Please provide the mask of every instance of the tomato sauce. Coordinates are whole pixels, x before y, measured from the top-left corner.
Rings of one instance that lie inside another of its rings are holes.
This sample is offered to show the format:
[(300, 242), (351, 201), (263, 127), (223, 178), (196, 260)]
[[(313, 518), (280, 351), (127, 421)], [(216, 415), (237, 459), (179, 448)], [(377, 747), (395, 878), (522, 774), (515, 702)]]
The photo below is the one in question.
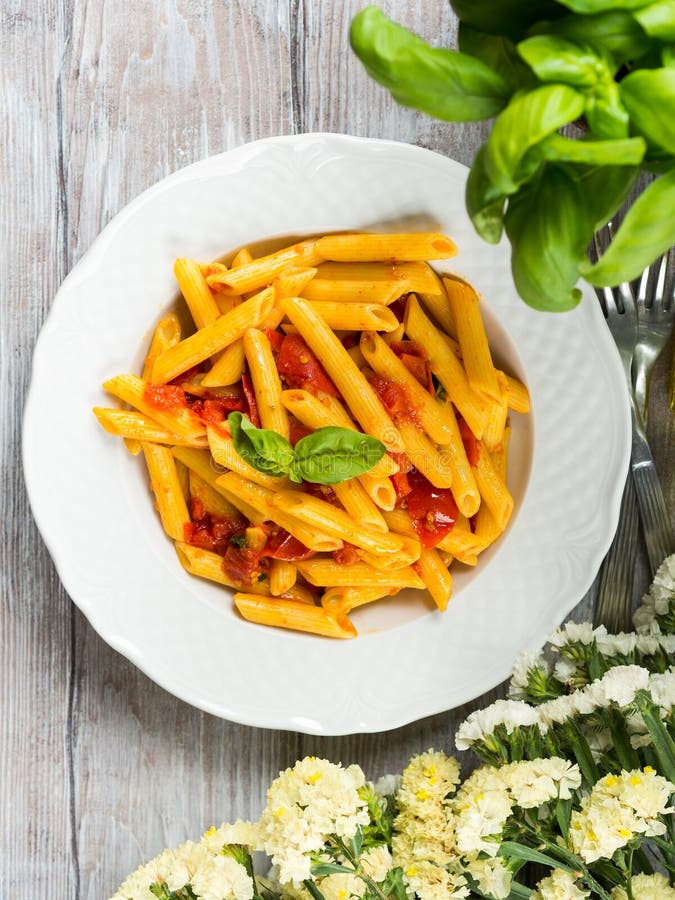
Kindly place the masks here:
[(290, 334), (284, 336), (281, 342), (277, 360), (277, 366), (279, 373), (289, 388), (306, 390), (316, 396), (320, 391), (335, 397), (341, 396), (336, 387), (325, 371), (322, 365), (301, 336), (296, 334)]
[(467, 457), (470, 466), (475, 468), (478, 464), (480, 453), (480, 444), (477, 438), (475, 437), (464, 419), (458, 416), (457, 420), (461, 437)]
[(181, 409), (187, 408), (186, 392), (180, 386), (173, 384), (155, 384), (150, 382), (146, 386), (144, 392), (144, 400), (149, 404), (154, 406), (158, 409), (169, 411), (177, 411)]
[(407, 508), (416, 533), (424, 548), (431, 548), (437, 545), (454, 526), (459, 514), (455, 502), (449, 489), (434, 487), (420, 472), (414, 471), (408, 474), (408, 479), (411, 489), (406, 498)]
[(410, 423), (420, 427), (419, 413), (413, 404), (404, 386), (373, 373), (369, 378), (370, 385), (374, 389), (388, 413), (392, 418), (395, 424)]

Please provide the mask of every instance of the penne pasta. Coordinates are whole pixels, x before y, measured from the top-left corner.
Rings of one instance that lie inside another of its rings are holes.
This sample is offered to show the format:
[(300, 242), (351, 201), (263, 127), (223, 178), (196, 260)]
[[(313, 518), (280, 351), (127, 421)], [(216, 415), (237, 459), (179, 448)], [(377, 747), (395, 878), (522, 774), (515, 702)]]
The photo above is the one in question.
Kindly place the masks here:
[(165, 407), (154, 401), (155, 394), (152, 390), (152, 385), (135, 375), (125, 374), (116, 376), (103, 383), (103, 388), (114, 396), (138, 410), (163, 428), (180, 436), (185, 439), (193, 441), (201, 439), (205, 434), (205, 428), (200, 420), (187, 406), (180, 402)]
[(345, 616), (333, 618), (323, 608), (309, 605), (301, 602), (279, 598), (268, 598), (249, 593), (236, 593), (234, 597), (234, 602), (238, 610), (247, 621), (336, 638), (353, 638), (357, 636), (356, 630)]
[(412, 261), (450, 258), (456, 254), (457, 249), (454, 243), (444, 235), (431, 233), (397, 234), (377, 234), (362, 233), (358, 234), (339, 234), (322, 237), (316, 243), (317, 251), (323, 259), (335, 261), (351, 262), (404, 260)]
[(501, 396), (489, 347), (479, 308), (478, 294), (470, 285), (458, 279), (444, 278), (443, 281), (449, 300), (465, 367), (469, 383), (474, 390), (481, 392), (496, 400), (500, 400)]
[(493, 401), (488, 408), (488, 414), (482, 440), (486, 447), (491, 451), (495, 450), (502, 442), (508, 414), (508, 387), (505, 376), (501, 373), (497, 372), (497, 380), (501, 393), (501, 399), (498, 401)]
[(111, 434), (131, 440), (144, 441), (172, 446), (177, 445), (199, 448), (209, 447), (206, 435), (192, 438), (175, 434), (159, 426), (156, 421), (141, 413), (133, 410), (113, 409), (94, 407), (93, 411), (102, 427)]
[(174, 447), (173, 451), (174, 457), (181, 461), (190, 471), (196, 474), (211, 488), (223, 496), (235, 510), (237, 510), (254, 524), (260, 524), (265, 521), (264, 516), (257, 509), (243, 501), (226, 488), (221, 487), (218, 483), (218, 478), (221, 472), (214, 464), (209, 452), (178, 447)]
[(441, 383), (449, 399), (456, 407), (469, 426), (473, 434), (480, 439), (483, 433), (487, 419), (488, 407), (486, 400), (472, 388), (463, 367), (444, 339), (442, 335), (424, 314), (416, 298), (410, 297), (406, 306), (405, 323), (406, 330), (411, 339), (422, 344), (428, 356), (432, 371)]
[(503, 479), (495, 466), (491, 456), (485, 445), (481, 441), (478, 463), (475, 470), (476, 480), (481, 496), (491, 513), (500, 532), (504, 530), (513, 510), (513, 499), (507, 488)]
[(323, 262), (318, 267), (316, 279), (334, 281), (344, 284), (349, 282), (376, 283), (388, 282), (399, 286), (396, 298), (407, 293), (422, 291), (439, 295), (444, 293), (442, 285), (437, 275), (426, 262), (416, 261), (381, 261), (369, 262)]
[(212, 458), (221, 466), (235, 472), (242, 477), (271, 490), (278, 490), (288, 486), (288, 480), (268, 475), (253, 468), (237, 453), (232, 438), (223, 428), (214, 426), (207, 426), (207, 436)]
[(240, 338), (225, 348), (211, 368), (204, 376), (201, 381), (201, 387), (215, 387), (232, 385), (240, 381), (244, 370), (245, 358), (243, 339)]
[(259, 326), (272, 311), (275, 299), (275, 292), (273, 288), (268, 288), (216, 319), (214, 323), (203, 328), (174, 346), (169, 348), (159, 355), (153, 367), (152, 380), (156, 383), (166, 383), (180, 374), (197, 365), (243, 336), (247, 328)]
[(326, 589), (321, 599), (321, 606), (331, 615), (343, 615), (349, 613), (351, 610), (386, 597), (394, 596), (397, 592), (397, 588), (381, 587), (361, 587), (335, 587)]
[(237, 518), (239, 511), (221, 494), (195, 472), (183, 464), (188, 472), (189, 494), (191, 500), (198, 501), (206, 513), (216, 518), (229, 521)]
[(270, 593), (274, 596), (279, 596), (283, 594), (295, 585), (297, 577), (297, 569), (294, 563), (284, 560), (272, 559), (269, 571), (269, 579)]
[(393, 302), (410, 289), (406, 281), (383, 281), (373, 280), (369, 281), (343, 280), (323, 278), (314, 278), (301, 292), (302, 298), (315, 302), (360, 303), (377, 304), (386, 306)]
[(402, 452), (404, 448), (400, 436), (379, 399), (334, 333), (323, 319), (313, 311), (309, 303), (298, 298), (287, 298), (280, 301), (281, 307), (320, 361), (328, 374), (344, 398), (354, 416), (365, 432), (382, 441), (388, 449), (394, 452)]
[(434, 548), (423, 548), (419, 560), (415, 563), (414, 567), (424, 582), (427, 589), (440, 611), (445, 611), (452, 593), (452, 577), (439, 553)]
[(335, 301), (309, 301), (312, 309), (319, 316), (333, 329), (344, 330), (395, 332), (400, 324), (393, 312), (384, 306), (372, 303), (354, 302), (345, 304)]
[(182, 486), (171, 449), (147, 442), (143, 442), (142, 447), (150, 479), (150, 484), (155, 497), (156, 506), (165, 532), (175, 540), (183, 541), (185, 535), (185, 527), (190, 521)]
[(388, 527), (379, 509), (360, 482), (356, 479), (350, 479), (333, 486), (336, 496), (346, 511), (357, 524), (376, 531), (387, 532)]
[(256, 401), (262, 427), (276, 431), (288, 440), (290, 436), (290, 425), (287, 412), (281, 400), (282, 390), (281, 382), (277, 370), (269, 339), (263, 332), (255, 328), (249, 328), (244, 335), (243, 342), (249, 370), (255, 391)]
[(206, 279), (209, 285), (219, 285), (221, 290), (237, 294), (258, 289), (271, 282), (290, 266), (313, 267), (323, 259), (318, 253), (315, 240), (301, 242), (275, 252), (223, 273), (217, 273)]
[(145, 381), (149, 381), (155, 361), (162, 352), (172, 346), (175, 346), (181, 340), (181, 327), (177, 316), (173, 313), (169, 313), (160, 320), (154, 331), (148, 352), (145, 358), (141, 377)]
[[(223, 567), (223, 561), (220, 555), (192, 545), (182, 541), (177, 541), (175, 547), (178, 558), (183, 568), (191, 574), (234, 589), (241, 589), (243, 585), (234, 583), (232, 579), (228, 578)], [(263, 582), (257, 582), (252, 585), (246, 585), (247, 591), (265, 596), (269, 594), (269, 586)]]
[(420, 472), (435, 486), (441, 488), (448, 488), (452, 486), (452, 469), (448, 459), (448, 454), (442, 453), (439, 449), (419, 428), (409, 423), (399, 423), (399, 429), (405, 445), (407, 456), (414, 467)]
[(197, 329), (201, 329), (215, 322), (220, 315), (220, 311), (200, 267), (193, 259), (177, 259), (174, 264), (174, 274), (191, 314)]
[(379, 570), (363, 562), (340, 564), (330, 559), (319, 558), (296, 562), (298, 570), (310, 584), (321, 587), (385, 587), (398, 589), (407, 588), (424, 589), (424, 583), (411, 567), (388, 571)]

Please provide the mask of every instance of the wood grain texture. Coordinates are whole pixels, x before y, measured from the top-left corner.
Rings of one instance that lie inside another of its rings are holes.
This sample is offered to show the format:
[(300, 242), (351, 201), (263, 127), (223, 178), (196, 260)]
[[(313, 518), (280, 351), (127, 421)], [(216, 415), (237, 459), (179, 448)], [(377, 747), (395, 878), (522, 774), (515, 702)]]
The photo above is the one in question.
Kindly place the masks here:
[[(402, 768), (410, 754), (432, 747), (450, 747), (456, 724), (470, 711), (498, 696), (495, 692), (463, 708), (388, 733), (327, 739), (244, 727), (210, 717), (173, 698), (106, 646), (67, 598), (29, 514), (19, 461), (19, 430), (33, 344), (58, 285), (110, 218), (143, 189), (183, 165), (248, 141), (272, 135), (321, 130), (408, 141), (442, 152), (468, 164), (487, 131), (483, 124), (446, 125), (398, 106), (369, 78), (348, 48), (349, 21), (364, 2), (337, 0), (7, 0), (0, 11), (0, 61), (3, 71), (0, 142), (2, 311), (0, 341), (2, 468), (0, 564), (0, 896), (99, 900), (108, 897), (130, 870), (165, 847), (195, 836), (215, 821), (259, 815), (266, 789), (277, 773), (307, 752), (361, 765), (372, 777)], [(446, 0), (388, 0), (384, 10), (429, 39), (448, 46), (454, 43), (456, 26)], [(650, 436), (671, 511), (675, 509), (674, 424), (665, 409), (665, 359), (652, 398)], [(585, 615), (593, 597), (587, 597), (579, 610)]]

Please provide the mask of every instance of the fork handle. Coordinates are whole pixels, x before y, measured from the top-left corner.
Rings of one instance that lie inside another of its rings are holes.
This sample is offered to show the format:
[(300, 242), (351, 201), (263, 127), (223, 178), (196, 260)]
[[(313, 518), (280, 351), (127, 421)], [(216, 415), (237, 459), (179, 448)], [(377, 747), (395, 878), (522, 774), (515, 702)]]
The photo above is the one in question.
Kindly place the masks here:
[(631, 630), (631, 616), (635, 562), (637, 554), (638, 530), (638, 517), (637, 502), (632, 473), (629, 469), (627, 475), (623, 493), (617, 530), (600, 570), (598, 578), (598, 590), (594, 616), (594, 626), (604, 625), (612, 634)]
[(632, 404), (632, 443), (631, 466), (640, 512), (647, 551), (653, 575), (665, 558), (674, 552), (675, 548), (672, 530), (656, 468), (645, 434), (641, 419), (636, 407)]

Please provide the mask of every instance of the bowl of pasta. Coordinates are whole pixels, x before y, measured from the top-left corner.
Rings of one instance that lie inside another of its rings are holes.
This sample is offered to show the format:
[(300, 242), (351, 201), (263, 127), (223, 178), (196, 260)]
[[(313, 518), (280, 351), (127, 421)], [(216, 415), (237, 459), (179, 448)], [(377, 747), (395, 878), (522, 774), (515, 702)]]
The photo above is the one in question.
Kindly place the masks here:
[[(115, 218), (64, 282), (38, 342), (25, 418), (24, 465), (33, 511), (65, 586), (102, 637), (168, 690), (211, 713), (249, 724), (328, 734), (384, 730), (464, 702), (503, 681), (519, 651), (537, 645), (585, 593), (615, 527), (630, 432), (616, 354), (592, 295), (566, 316), (544, 316), (517, 300), (505, 246), (486, 247), (474, 235), (463, 208), (465, 167), (410, 145), (329, 135), (306, 135), (258, 142), (186, 168), (148, 190)], [(83, 507), (98, 524), (89, 534), (80, 528)]]

